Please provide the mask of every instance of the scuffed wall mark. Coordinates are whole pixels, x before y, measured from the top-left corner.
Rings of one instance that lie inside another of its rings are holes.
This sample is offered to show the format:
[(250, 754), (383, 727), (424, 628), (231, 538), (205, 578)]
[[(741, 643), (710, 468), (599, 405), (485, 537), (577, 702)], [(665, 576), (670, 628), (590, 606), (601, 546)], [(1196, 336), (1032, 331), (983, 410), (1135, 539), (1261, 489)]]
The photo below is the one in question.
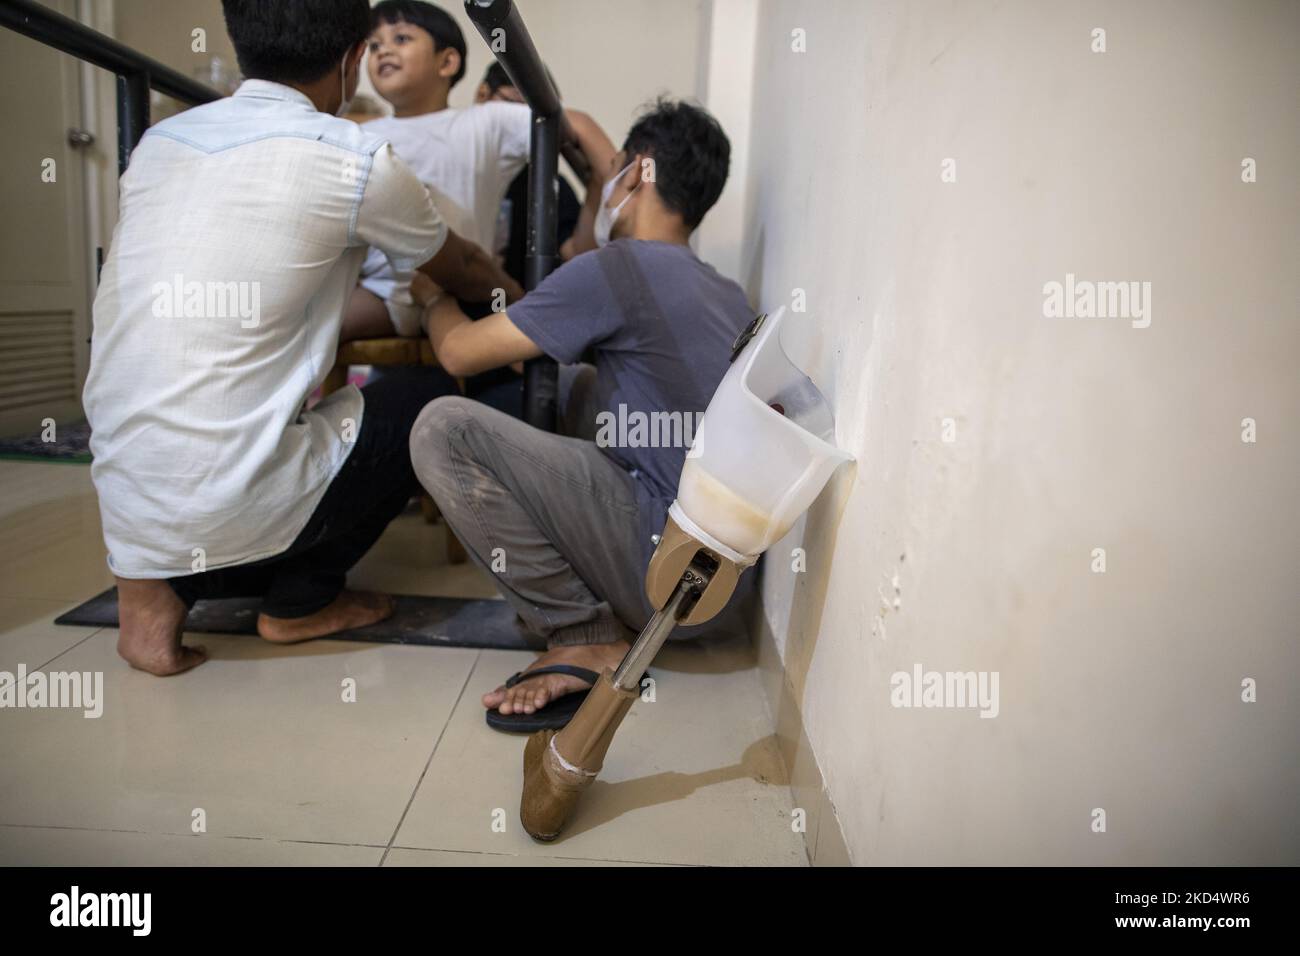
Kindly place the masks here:
[(886, 590), (885, 586), (878, 587), (878, 594), (880, 598), (880, 609), (882, 613), (886, 613), (895, 606), (894, 599)]
[(902, 591), (901, 572), (906, 552), (899, 555), (899, 563), (889, 574), (887, 581), (878, 586), (877, 595), (879, 599), (878, 612), (873, 618), (872, 635), (883, 641), (887, 639), (885, 619), (888, 614), (901, 612), (902, 603)]

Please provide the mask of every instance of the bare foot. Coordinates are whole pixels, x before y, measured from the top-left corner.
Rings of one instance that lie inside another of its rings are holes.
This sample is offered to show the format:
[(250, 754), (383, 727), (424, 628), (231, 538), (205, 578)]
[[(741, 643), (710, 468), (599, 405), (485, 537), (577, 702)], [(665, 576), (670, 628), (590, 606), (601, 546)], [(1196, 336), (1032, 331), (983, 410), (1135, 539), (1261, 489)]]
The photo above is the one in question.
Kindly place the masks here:
[(270, 642), (287, 644), (326, 636), (343, 631), (367, 626), (386, 619), (392, 615), (395, 605), (394, 599), (388, 595), (369, 592), (355, 592), (344, 590), (331, 604), (313, 614), (297, 618), (278, 618), (263, 614), (258, 616), (257, 627), (259, 635)]
[[(592, 685), (576, 677), (562, 674), (550, 674), (519, 682), (509, 690), (503, 685), (482, 696), (482, 703), (487, 709), (497, 708), (502, 715), (517, 713), (531, 714), (553, 700), (566, 694), (586, 690)], [(607, 667), (616, 669), (630, 648), (629, 642), (620, 640), (610, 643), (554, 647), (543, 654), (526, 669), (525, 673), (540, 667), (563, 663), (582, 667), (601, 673)]]
[(206, 660), (206, 651), (202, 646), (186, 647), (182, 645), (182, 631), (187, 612), (186, 606), (165, 581), (117, 578), (120, 632), (117, 647), (119, 655), (133, 667), (158, 676), (177, 674), (192, 668)]

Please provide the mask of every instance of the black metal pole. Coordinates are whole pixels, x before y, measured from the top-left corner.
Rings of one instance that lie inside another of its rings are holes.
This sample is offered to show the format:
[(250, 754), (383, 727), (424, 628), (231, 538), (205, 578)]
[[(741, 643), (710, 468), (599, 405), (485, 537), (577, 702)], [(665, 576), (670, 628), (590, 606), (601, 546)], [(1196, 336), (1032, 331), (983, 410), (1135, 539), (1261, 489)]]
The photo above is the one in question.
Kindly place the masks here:
[[(556, 175), (561, 134), (562, 110), (559, 95), (512, 0), (464, 0), (467, 13), (533, 113), (530, 147), (525, 287), (533, 290), (558, 263)], [(524, 420), (533, 426), (550, 432), (556, 431), (558, 372), (555, 362), (545, 357), (526, 362), (524, 388)]]
[(148, 127), (150, 115), (149, 74), (141, 72), (117, 76), (117, 112), (119, 175), (126, 171), (131, 154)]
[[(544, 116), (534, 113), (531, 131), (525, 271), (526, 289), (534, 289), (558, 264), (558, 227), (557, 202), (558, 144), (560, 137), (561, 113)], [(525, 363), (524, 402), (524, 420), (535, 427), (555, 432), (558, 413), (558, 365), (549, 358), (544, 356)]]
[(466, 12), (522, 96), (535, 113), (549, 115), (561, 112), (560, 98), (513, 0), (465, 0)]

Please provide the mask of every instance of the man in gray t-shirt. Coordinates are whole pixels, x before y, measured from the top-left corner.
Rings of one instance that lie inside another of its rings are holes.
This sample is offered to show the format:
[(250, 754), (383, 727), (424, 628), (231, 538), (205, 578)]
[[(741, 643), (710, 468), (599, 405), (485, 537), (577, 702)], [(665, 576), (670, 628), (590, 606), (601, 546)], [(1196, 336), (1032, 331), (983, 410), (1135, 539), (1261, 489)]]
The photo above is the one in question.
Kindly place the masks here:
[[(661, 533), (695, 429), (728, 365), (733, 342), (753, 316), (742, 289), (696, 257), (687, 242), (720, 193), (727, 175), (730, 143), (714, 119), (701, 109), (683, 103), (661, 102), (633, 126), (621, 152), (610, 151), (608, 183), (592, 182), (576, 239), (600, 248), (573, 258), (508, 310), (471, 323), (458, 310), (431, 308), (428, 333), (440, 362), (452, 375), (465, 376), (545, 354), (569, 367), (591, 355), (595, 366), (579, 366), (562, 410), (564, 435), (548, 434), (467, 398), (442, 398), (428, 404), (411, 433), (412, 458), (417, 474), (476, 563), (487, 569), (526, 623), (548, 641), (548, 651), (516, 679), (483, 696), (490, 725), (520, 730), (563, 726), (603, 667), (616, 667), (652, 612), (642, 586), (655, 535)], [(728, 609), (707, 630), (735, 630), (753, 575), (745, 575)], [(680, 629), (676, 637), (694, 636), (704, 628)]]
[(561, 365), (577, 364), (590, 348), (595, 354), (594, 382), (576, 381), (581, 394), (569, 396), (566, 424), (573, 433), (590, 438), (636, 481), (645, 561), (652, 551), (651, 536), (662, 531), (695, 426), (727, 368), (733, 342), (753, 317), (741, 288), (696, 257), (688, 245), (621, 237), (603, 248), (570, 261), (507, 312), (511, 322)]

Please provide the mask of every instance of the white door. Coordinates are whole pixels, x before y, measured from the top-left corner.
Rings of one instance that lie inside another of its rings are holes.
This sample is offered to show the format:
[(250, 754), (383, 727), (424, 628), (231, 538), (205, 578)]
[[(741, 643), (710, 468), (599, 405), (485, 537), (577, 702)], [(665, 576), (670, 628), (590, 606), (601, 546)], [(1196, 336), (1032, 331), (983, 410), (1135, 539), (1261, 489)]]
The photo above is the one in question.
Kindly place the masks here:
[[(69, 141), (69, 131), (78, 127), (81, 116), (78, 60), (4, 28), (0, 28), (0, 89), (5, 91), (0, 113), (0, 299), (0, 435), (36, 434), (48, 418), (63, 426), (82, 417), (80, 399), (88, 355), (88, 275), (83, 161)], [(50, 0), (48, 5), (71, 17), (76, 15), (71, 0)]]

